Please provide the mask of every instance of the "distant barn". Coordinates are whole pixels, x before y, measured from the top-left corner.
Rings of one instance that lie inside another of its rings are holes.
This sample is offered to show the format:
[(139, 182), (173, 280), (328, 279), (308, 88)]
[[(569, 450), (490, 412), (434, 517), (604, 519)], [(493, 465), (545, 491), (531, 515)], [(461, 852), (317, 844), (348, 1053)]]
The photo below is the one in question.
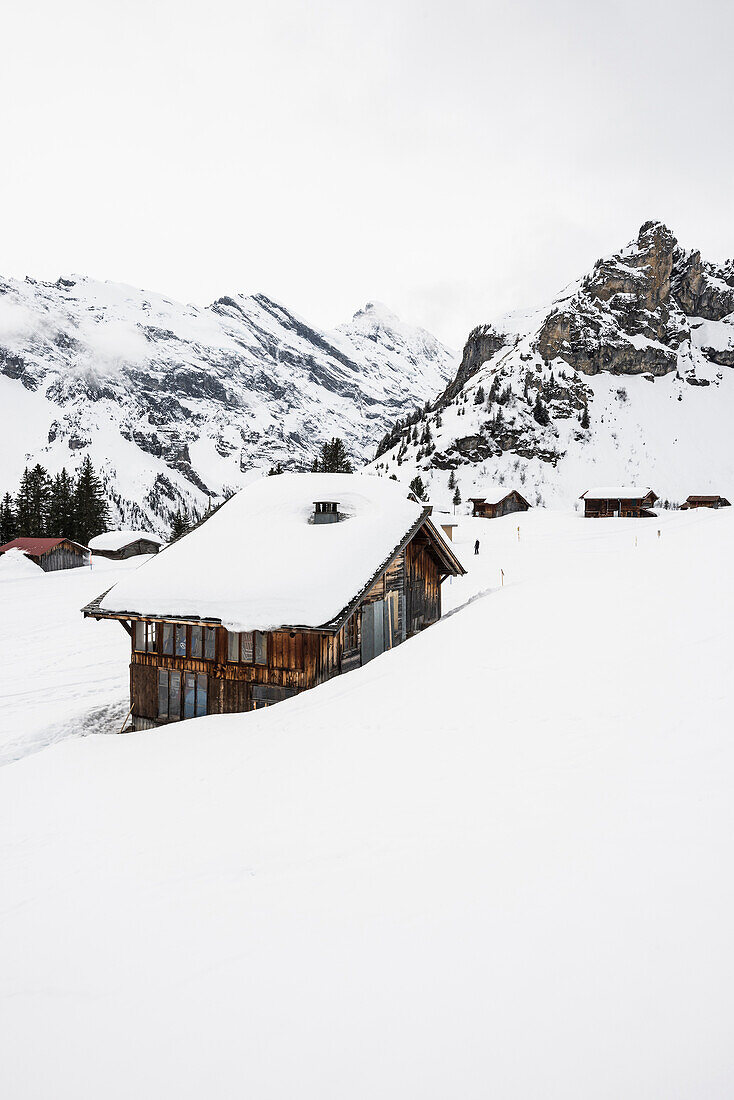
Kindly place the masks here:
[(89, 541), (89, 547), (93, 555), (115, 560), (121, 560), (140, 555), (155, 554), (159, 552), (162, 542), (157, 536), (141, 531), (110, 531), (94, 537)]
[(87, 565), (90, 559), (87, 548), (69, 539), (48, 537), (36, 538), (20, 537), (0, 546), (0, 554), (13, 549), (18, 549), (45, 571), (54, 571), (79, 567)]
[(686, 510), (698, 508), (709, 508), (716, 509), (730, 506), (729, 500), (720, 495), (689, 495), (687, 499), (681, 506), (681, 510)]
[(587, 490), (581, 497), (584, 502), (585, 518), (607, 518), (620, 517), (629, 518), (652, 517), (656, 514), (650, 510), (658, 498), (657, 494), (649, 487), (621, 486), (617, 487), (600, 487)]
[(140, 567), (82, 610), (87, 617), (119, 620), (131, 636), (131, 706), (133, 729), (140, 730), (200, 715), (248, 711), (269, 706), (368, 662), (440, 619), (442, 580), (465, 573), (449, 544), (430, 519), (431, 508), (407, 499), (398, 483), (367, 476), (332, 474), (284, 474), (248, 485), (197, 528)]
[(530, 505), (518, 491), (514, 489), (505, 493), (496, 493), (489, 498), (485, 497), (473, 497), (469, 499), (473, 507), (472, 516), (482, 518), (497, 518), (509, 514), (528, 510)]

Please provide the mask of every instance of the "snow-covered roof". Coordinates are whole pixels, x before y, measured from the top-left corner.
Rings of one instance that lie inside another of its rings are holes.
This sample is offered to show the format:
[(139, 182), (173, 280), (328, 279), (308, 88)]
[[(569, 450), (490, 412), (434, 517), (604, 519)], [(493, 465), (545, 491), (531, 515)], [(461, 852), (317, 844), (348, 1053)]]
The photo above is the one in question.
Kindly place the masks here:
[[(287, 473), (255, 481), (227, 502), (202, 525), (120, 581), (98, 602), (99, 611), (157, 616), (194, 617), (219, 621), (235, 630), (274, 629), (283, 626), (321, 627), (333, 622), (383, 565), (387, 564), (402, 541), (419, 526), (426, 513), (422, 506), (405, 498), (405, 488), (392, 480), (362, 475)], [(338, 500), (341, 519), (338, 523), (311, 524), (314, 500)], [(439, 533), (436, 537), (453, 554)]]
[(18, 549), (29, 555), (36, 556), (41, 556), (63, 543), (68, 543), (80, 550), (84, 551), (86, 548), (80, 544), (64, 537), (18, 537), (0, 547), (0, 553), (5, 553), (13, 549)]
[(613, 486), (611, 487), (597, 487), (587, 490), (582, 494), (582, 498), (589, 499), (616, 499), (635, 500), (642, 499), (651, 494), (656, 495), (652, 489), (648, 486), (643, 487), (639, 486)]
[(116, 530), (103, 533), (89, 540), (89, 546), (91, 550), (117, 551), (141, 539), (161, 545), (163, 541), (158, 536), (142, 530)]
[(519, 491), (512, 486), (500, 485), (491, 485), (488, 487), (483, 484), (482, 487), (483, 495), (469, 498), (470, 501), (480, 501), (492, 505), (496, 505), (512, 493), (516, 492), (521, 495)]

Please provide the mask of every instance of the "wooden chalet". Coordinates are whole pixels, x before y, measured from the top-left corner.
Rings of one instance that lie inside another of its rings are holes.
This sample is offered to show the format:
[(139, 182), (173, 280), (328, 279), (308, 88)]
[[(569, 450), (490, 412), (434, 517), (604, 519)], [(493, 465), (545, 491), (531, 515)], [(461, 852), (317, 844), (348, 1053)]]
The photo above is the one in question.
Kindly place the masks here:
[(156, 536), (142, 531), (110, 531), (94, 537), (89, 541), (89, 547), (94, 557), (102, 557), (114, 560), (123, 560), (137, 555), (157, 554), (161, 548), (161, 540)]
[(0, 546), (0, 554), (13, 549), (18, 549), (45, 571), (55, 571), (89, 565), (89, 553), (87, 548), (69, 539), (48, 537), (34, 538), (20, 537)]
[(367, 476), (330, 474), (283, 474), (253, 483), (226, 503), (202, 525), (158, 555), (83, 609), (85, 617), (119, 620), (131, 637), (130, 692), (133, 729), (140, 730), (199, 715), (249, 711), (276, 703), (366, 663), (440, 619), (442, 580), (466, 572), (446, 541), (430, 520), (430, 509), (406, 499), (396, 482)]
[(600, 487), (585, 491), (580, 498), (584, 501), (584, 518), (627, 518), (654, 517), (655, 513), (650, 510), (658, 498), (657, 494), (649, 487), (622, 486), (618, 487)]
[(490, 499), (483, 497), (479, 498), (475, 497), (469, 498), (472, 508), (472, 517), (493, 519), (509, 514), (528, 510), (530, 505), (518, 491), (513, 489), (501, 495), (496, 494)]
[(716, 509), (730, 506), (729, 500), (720, 495), (690, 495), (681, 506), (681, 510), (688, 510), (698, 508), (709, 508)]

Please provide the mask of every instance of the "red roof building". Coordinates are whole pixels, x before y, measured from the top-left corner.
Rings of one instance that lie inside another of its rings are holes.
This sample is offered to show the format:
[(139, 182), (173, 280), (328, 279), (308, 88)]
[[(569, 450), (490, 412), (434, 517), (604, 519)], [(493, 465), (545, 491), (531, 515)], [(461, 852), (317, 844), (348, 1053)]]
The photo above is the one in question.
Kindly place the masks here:
[(52, 571), (88, 565), (89, 555), (85, 547), (71, 540), (61, 537), (21, 537), (12, 540), (0, 547), (0, 554), (17, 548), (45, 571)]

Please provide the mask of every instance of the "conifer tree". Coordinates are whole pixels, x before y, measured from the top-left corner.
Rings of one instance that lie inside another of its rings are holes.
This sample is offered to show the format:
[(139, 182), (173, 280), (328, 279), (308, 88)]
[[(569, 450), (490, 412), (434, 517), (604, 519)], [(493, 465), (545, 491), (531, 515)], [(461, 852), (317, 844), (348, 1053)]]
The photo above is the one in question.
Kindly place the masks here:
[(46, 469), (39, 464), (31, 469), (24, 470), (16, 500), (16, 522), (20, 534), (29, 537), (44, 536), (47, 532), (48, 511), (50, 492), (50, 481)]
[(17, 530), (15, 512), (11, 495), (7, 491), (0, 503), (0, 545), (7, 543), (17, 537)]
[(89, 455), (84, 456), (74, 491), (74, 515), (77, 540), (87, 546), (90, 539), (99, 534), (103, 533), (109, 521), (109, 511), (101, 482), (95, 471)]
[(474, 399), (474, 405), (480, 405), (484, 402), (485, 398), (485, 392), (483, 386), (480, 384), (476, 391)]
[(185, 505), (177, 510), (172, 519), (170, 533), (170, 541), (173, 542), (187, 534), (190, 528), (190, 522), (187, 510)]
[(334, 437), (329, 441), (323, 444), (320, 455), (314, 461), (311, 472), (336, 473), (353, 473), (353, 466), (342, 438)]
[(583, 429), (587, 429), (590, 427), (590, 423), (588, 410), (588, 406), (584, 405), (583, 411), (581, 419), (581, 426)]
[(454, 513), (457, 506), (461, 504), (462, 500), (460, 490), (457, 484), (452, 501), (454, 508)]
[(409, 488), (419, 501), (423, 501), (425, 496), (425, 487), (421, 477), (417, 474), (410, 483)]
[(540, 397), (539, 391), (536, 396), (535, 404), (533, 410), (533, 416), (537, 423), (542, 426), (547, 426), (550, 422), (550, 417), (546, 408), (543, 404)]
[(56, 535), (71, 539), (76, 541), (75, 502), (74, 482), (65, 468), (51, 480), (47, 524), (47, 534)]
[(456, 481), (455, 472), (453, 468), (452, 468), (449, 475), (448, 484), (448, 489), (454, 489), (456, 486)]

